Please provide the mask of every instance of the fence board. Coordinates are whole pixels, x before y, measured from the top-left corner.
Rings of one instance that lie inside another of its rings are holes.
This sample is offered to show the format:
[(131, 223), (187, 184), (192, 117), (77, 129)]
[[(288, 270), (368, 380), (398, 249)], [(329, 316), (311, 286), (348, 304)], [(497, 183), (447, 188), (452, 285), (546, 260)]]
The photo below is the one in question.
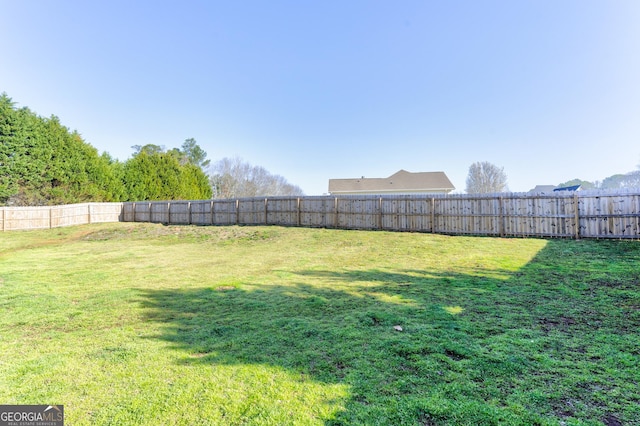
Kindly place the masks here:
[(602, 194), (602, 195), (581, 199), (583, 205), (580, 217), (582, 224), (584, 237), (603, 238), (636, 238), (640, 237), (640, 194)]
[(122, 221), (123, 219), (123, 203), (89, 203), (88, 207), (89, 209), (89, 215), (90, 223), (100, 223)]
[(300, 226), (313, 227), (322, 227), (331, 228), (336, 227), (335, 198), (331, 197), (306, 197), (301, 198), (300, 209)]
[[(176, 201), (174, 202), (170, 202), (168, 210), (170, 217), (172, 224), (191, 224), (191, 217), (190, 213), (191, 209), (191, 202), (187, 201)], [(160, 206), (164, 206), (161, 203)]]
[[(170, 202), (151, 202), (149, 203), (145, 203), (144, 210), (145, 210), (144, 214), (146, 217), (148, 209), (148, 222), (155, 223), (175, 223), (175, 218), (171, 218), (170, 213)], [(136, 206), (136, 212), (142, 213), (141, 209)]]
[(60, 206), (40, 206), (18, 207), (0, 207), (0, 229), (4, 231), (17, 230), (44, 229), (93, 223), (124, 221), (123, 203), (85, 203)]
[(267, 224), (272, 225), (282, 225), (286, 226), (291, 225), (299, 225), (298, 221), (299, 213), (299, 198), (292, 198), (286, 197), (284, 198), (269, 198), (267, 201)]
[(3, 230), (42, 229), (51, 227), (50, 213), (51, 209), (50, 207), (16, 207), (12, 208), (4, 208), (4, 215)]

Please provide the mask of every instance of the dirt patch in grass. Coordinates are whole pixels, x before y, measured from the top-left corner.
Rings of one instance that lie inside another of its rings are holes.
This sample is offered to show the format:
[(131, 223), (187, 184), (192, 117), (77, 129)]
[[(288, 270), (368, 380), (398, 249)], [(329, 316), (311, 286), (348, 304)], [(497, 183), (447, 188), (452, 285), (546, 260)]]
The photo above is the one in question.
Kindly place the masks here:
[(228, 227), (149, 224), (130, 224), (115, 228), (101, 229), (80, 234), (78, 239), (89, 241), (101, 241), (135, 239), (159, 238), (163, 241), (186, 242), (201, 242), (210, 241), (219, 242), (267, 240), (274, 237), (278, 232), (264, 228), (245, 226), (232, 226)]
[(237, 288), (233, 286), (219, 286), (214, 289), (217, 291), (229, 291), (234, 290)]
[(561, 316), (557, 318), (542, 318), (539, 322), (543, 331), (547, 333), (555, 329), (562, 331), (566, 331), (573, 326), (577, 324), (576, 320), (570, 317)]
[(605, 425), (608, 426), (623, 426), (623, 423), (615, 416), (611, 414), (606, 414), (602, 420)]
[(460, 361), (466, 358), (465, 356), (461, 354), (451, 350), (445, 350), (445, 355), (451, 359), (455, 361)]
[(31, 250), (62, 245), (85, 238), (93, 232), (91, 229), (83, 227), (81, 228), (58, 228), (54, 230), (47, 230), (51, 233), (55, 233), (55, 235), (51, 235), (45, 238), (37, 238), (39, 231), (12, 231), (13, 243), (4, 249), (0, 248), (0, 257), (4, 257), (10, 254), (22, 251)]

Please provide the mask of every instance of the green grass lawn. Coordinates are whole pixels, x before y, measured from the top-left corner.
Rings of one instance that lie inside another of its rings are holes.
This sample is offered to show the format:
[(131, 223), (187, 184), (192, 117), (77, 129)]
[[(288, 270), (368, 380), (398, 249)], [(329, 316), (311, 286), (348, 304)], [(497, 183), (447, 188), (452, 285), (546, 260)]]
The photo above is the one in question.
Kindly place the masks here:
[(0, 233), (0, 404), (63, 404), (68, 425), (90, 424), (425, 425), (640, 425), (640, 243), (631, 241), (589, 241), (455, 237), (421, 234), (267, 227), (188, 227), (141, 224), (103, 224), (39, 231)]

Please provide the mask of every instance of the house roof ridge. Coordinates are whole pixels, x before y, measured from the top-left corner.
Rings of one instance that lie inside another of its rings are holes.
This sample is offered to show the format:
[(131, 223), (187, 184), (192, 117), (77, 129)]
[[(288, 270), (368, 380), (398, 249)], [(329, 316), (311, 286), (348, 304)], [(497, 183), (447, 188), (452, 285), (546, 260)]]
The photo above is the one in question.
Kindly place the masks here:
[(456, 189), (443, 171), (427, 172), (410, 172), (404, 169), (401, 169), (387, 178), (367, 178), (329, 179), (329, 192), (334, 193), (349, 192), (402, 191), (450, 191)]

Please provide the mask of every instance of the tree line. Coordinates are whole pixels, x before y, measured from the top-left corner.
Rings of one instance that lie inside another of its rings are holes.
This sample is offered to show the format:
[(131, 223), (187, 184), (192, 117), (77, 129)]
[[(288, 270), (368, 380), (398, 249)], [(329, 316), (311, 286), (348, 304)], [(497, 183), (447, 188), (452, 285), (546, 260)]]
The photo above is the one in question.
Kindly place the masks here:
[(280, 176), (271, 174), (262, 168), (249, 165), (238, 159), (222, 159), (211, 167), (205, 151), (192, 138), (186, 139), (180, 148), (166, 149), (162, 146), (150, 144), (133, 146), (133, 156), (124, 162), (113, 158), (107, 153), (99, 154), (96, 148), (85, 142), (77, 131), (69, 131), (55, 115), (48, 118), (41, 117), (26, 107), (17, 108), (11, 98), (5, 92), (0, 97), (0, 205), (51, 205), (84, 202), (104, 202), (154, 200), (186, 200), (263, 195), (301, 195), (303, 191)]
[[(96, 148), (85, 142), (77, 131), (69, 131), (55, 115), (44, 119), (25, 107), (17, 108), (11, 98), (4, 92), (0, 97), (0, 205), (51, 205), (83, 202), (159, 200), (186, 200), (267, 196), (304, 195), (301, 188), (288, 182), (284, 177), (272, 174), (262, 167), (252, 165), (239, 158), (224, 158), (212, 164), (206, 153), (193, 138), (186, 139), (180, 148), (166, 149), (162, 146), (152, 144), (132, 146), (133, 156), (124, 162), (112, 158), (107, 152), (99, 154)], [(466, 184), (466, 193), (491, 193), (508, 191), (507, 178), (504, 169), (487, 162), (476, 162), (470, 166)], [(600, 182), (590, 182), (576, 179), (562, 183), (557, 186), (582, 185), (582, 189), (611, 189), (640, 187), (640, 169), (629, 173), (613, 175)]]
[(579, 179), (575, 179), (559, 184), (558, 187), (565, 187), (569, 186), (580, 185), (582, 189), (588, 190), (589, 189), (600, 189), (604, 190), (613, 189), (621, 189), (640, 188), (640, 168), (637, 170), (622, 174), (615, 174), (606, 178), (601, 181), (597, 181), (593, 182)]
[[(502, 167), (499, 167), (489, 162), (475, 162), (470, 166), (466, 182), (466, 192), (470, 194), (485, 193), (495, 193), (508, 191), (507, 180), (507, 176)], [(580, 185), (583, 190), (596, 189), (608, 190), (611, 189), (623, 189), (640, 188), (640, 165), (638, 169), (624, 174), (616, 174), (608, 177), (600, 181), (592, 182), (579, 179), (570, 180), (556, 185), (557, 188), (575, 186)]]

